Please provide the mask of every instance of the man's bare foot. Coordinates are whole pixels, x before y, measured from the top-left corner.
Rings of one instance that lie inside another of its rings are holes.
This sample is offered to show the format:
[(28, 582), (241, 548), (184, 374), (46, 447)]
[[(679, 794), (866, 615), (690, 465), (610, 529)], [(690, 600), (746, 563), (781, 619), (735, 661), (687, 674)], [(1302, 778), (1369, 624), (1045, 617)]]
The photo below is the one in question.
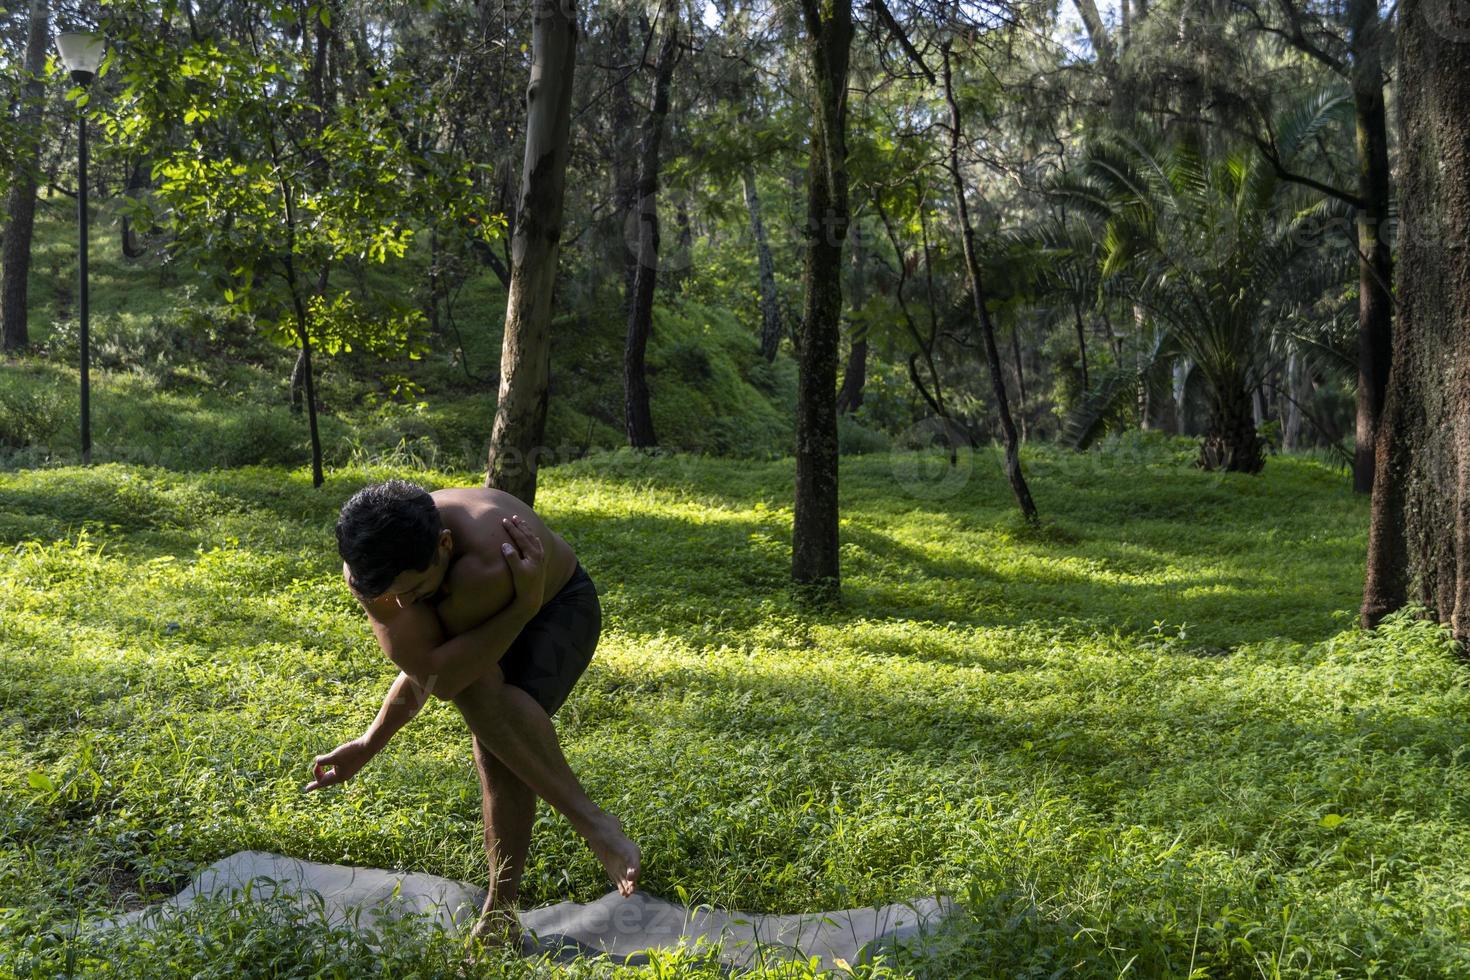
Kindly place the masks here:
[(501, 907), (484, 909), (472, 931), (472, 935), (485, 948), (507, 948), (517, 951), (521, 950), (522, 930), (517, 913), (512, 909)]
[(623, 897), (630, 897), (636, 888), (641, 868), (641, 849), (623, 833), (620, 822), (614, 817), (610, 817), (607, 824), (587, 836), (588, 844)]

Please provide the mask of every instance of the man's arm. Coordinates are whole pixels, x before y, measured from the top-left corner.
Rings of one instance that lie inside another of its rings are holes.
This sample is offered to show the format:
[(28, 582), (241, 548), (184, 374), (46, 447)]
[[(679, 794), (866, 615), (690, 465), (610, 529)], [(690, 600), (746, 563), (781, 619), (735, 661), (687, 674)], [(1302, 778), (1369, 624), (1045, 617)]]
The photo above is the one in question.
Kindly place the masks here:
[(405, 673), (400, 672), (388, 691), (380, 711), (363, 736), (364, 741), (376, 753), (386, 746), (395, 733), (415, 717), (428, 697), (427, 693)]
[(381, 710), (364, 735), (344, 743), (328, 753), (316, 757), (313, 764), (314, 779), (303, 788), (310, 791), (343, 783), (355, 776), (371, 759), (385, 747), (393, 735), (417, 714), (427, 696), (406, 674), (400, 673), (391, 686)]
[[(541, 606), (544, 581), (544, 550), (539, 538), (512, 519), (504, 523), (514, 545), (504, 544), (504, 556), (514, 587), (512, 602), (477, 625), (447, 639), (439, 615), (422, 602), (401, 607), (395, 599), (357, 597), (366, 610), (381, 648), (400, 669), (425, 692), (448, 702), (485, 673), (490, 665), (497, 663)], [(445, 610), (451, 623), (479, 617), (480, 613), (471, 611), (481, 590), (474, 588), (475, 576), (494, 577), (501, 569), (468, 557), (456, 578), (455, 592), (468, 599), (465, 609)]]
[(500, 660), (536, 611), (518, 598), (501, 611), (474, 628), (446, 639), (437, 615), (425, 605), (415, 604), (401, 610), (386, 623), (374, 622), (373, 627), (386, 654), (423, 692), (449, 702)]

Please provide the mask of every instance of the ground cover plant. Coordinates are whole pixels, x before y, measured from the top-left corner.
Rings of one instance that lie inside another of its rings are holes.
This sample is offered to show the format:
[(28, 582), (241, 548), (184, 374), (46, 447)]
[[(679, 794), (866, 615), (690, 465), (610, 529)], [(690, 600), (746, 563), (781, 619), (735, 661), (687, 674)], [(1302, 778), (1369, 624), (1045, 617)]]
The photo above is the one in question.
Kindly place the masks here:
[[(600, 454), (543, 471), (537, 507), (576, 549), (601, 590), (607, 626), (596, 658), (557, 720), (568, 755), (591, 795), (619, 815), (644, 849), (644, 886), (659, 895), (758, 911), (795, 912), (951, 893), (966, 911), (922, 959), (900, 956), (883, 969), (937, 976), (1464, 976), (1470, 969), (1470, 697), (1463, 666), (1437, 626), (1400, 616), (1373, 635), (1356, 630), (1367, 506), (1327, 463), (1281, 455), (1258, 477), (1197, 471), (1192, 442), (1131, 439), (1078, 455), (1038, 447), (1025, 456), (1046, 524), (1033, 530), (1015, 516), (995, 457), (977, 452), (951, 474), (940, 455), (872, 454), (842, 460), (843, 609), (810, 614), (787, 598), (792, 463)], [(115, 464), (0, 473), (0, 975), (442, 975), (457, 959), (453, 942), (423, 932), (388, 935), (378, 950), (267, 907), (240, 918), (211, 907), (149, 941), (97, 943), (73, 935), (82, 921), (172, 894), (197, 866), (244, 848), (485, 881), (477, 784), (463, 722), (449, 705), (432, 704), (342, 790), (303, 794), (311, 757), (366, 727), (393, 675), (341, 581), (330, 532), (338, 504), (361, 484), (399, 474), (436, 486), (479, 483), (480, 474), (376, 468), (337, 470), (318, 491), (299, 467), (182, 472)], [(599, 867), (565, 822), (542, 806), (522, 890), (527, 904), (593, 899), (607, 890)], [(646, 973), (713, 975), (693, 953), (665, 956)], [(586, 976), (622, 972), (592, 962), (571, 969)]]

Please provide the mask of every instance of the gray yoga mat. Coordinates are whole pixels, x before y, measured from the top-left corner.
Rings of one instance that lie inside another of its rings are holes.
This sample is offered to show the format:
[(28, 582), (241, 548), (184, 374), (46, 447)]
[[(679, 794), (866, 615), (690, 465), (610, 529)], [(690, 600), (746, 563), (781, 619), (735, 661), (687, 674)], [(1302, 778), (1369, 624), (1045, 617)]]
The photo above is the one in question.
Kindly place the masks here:
[[(839, 958), (853, 964), (866, 961), (885, 944), (930, 932), (954, 909), (950, 900), (930, 898), (878, 907), (785, 915), (754, 914), (675, 904), (639, 891), (627, 899), (612, 891), (588, 905), (568, 902), (521, 912), (527, 954), (546, 952), (560, 959), (597, 952), (632, 965), (643, 961), (641, 950), (694, 945), (697, 939), (720, 947), (719, 959), (729, 967), (740, 969), (783, 955), (818, 956), (824, 969), (833, 968)], [(101, 920), (92, 928), (107, 929), (147, 924), (145, 917), (166, 916), (188, 906), (195, 898), (242, 892), (249, 881), (251, 898), (289, 895), (299, 900), (316, 891), (330, 925), (349, 923), (356, 909), (358, 924), (369, 927), (381, 916), (396, 919), (409, 914), (424, 914), (454, 934), (473, 925), (484, 901), (485, 889), (433, 875), (312, 862), (259, 851), (236, 852), (202, 869), (178, 895), (147, 908)]]

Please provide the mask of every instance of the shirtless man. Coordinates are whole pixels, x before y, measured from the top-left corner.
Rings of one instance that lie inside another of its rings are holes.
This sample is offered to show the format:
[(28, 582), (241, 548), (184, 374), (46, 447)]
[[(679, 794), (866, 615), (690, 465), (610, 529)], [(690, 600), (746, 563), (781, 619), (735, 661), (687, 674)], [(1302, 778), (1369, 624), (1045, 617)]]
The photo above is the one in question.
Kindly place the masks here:
[(474, 934), (487, 942), (519, 945), (520, 933), (515, 908), (538, 795), (564, 815), (587, 842), (624, 898), (633, 894), (640, 870), (640, 849), (624, 834), (617, 818), (600, 809), (587, 796), (566, 762), (550, 720), (590, 660), (601, 628), (598, 593), (568, 544), (515, 496), (489, 488), (444, 489), (431, 494), (404, 480), (366, 487), (343, 505), (336, 530), (346, 583), (365, 610), (381, 648), (401, 670), (366, 734), (316, 758), (308, 791), (345, 782), (358, 772), (415, 715), (429, 695), (454, 703), (470, 729), (481, 782), (485, 848), (491, 865), (488, 895)]

